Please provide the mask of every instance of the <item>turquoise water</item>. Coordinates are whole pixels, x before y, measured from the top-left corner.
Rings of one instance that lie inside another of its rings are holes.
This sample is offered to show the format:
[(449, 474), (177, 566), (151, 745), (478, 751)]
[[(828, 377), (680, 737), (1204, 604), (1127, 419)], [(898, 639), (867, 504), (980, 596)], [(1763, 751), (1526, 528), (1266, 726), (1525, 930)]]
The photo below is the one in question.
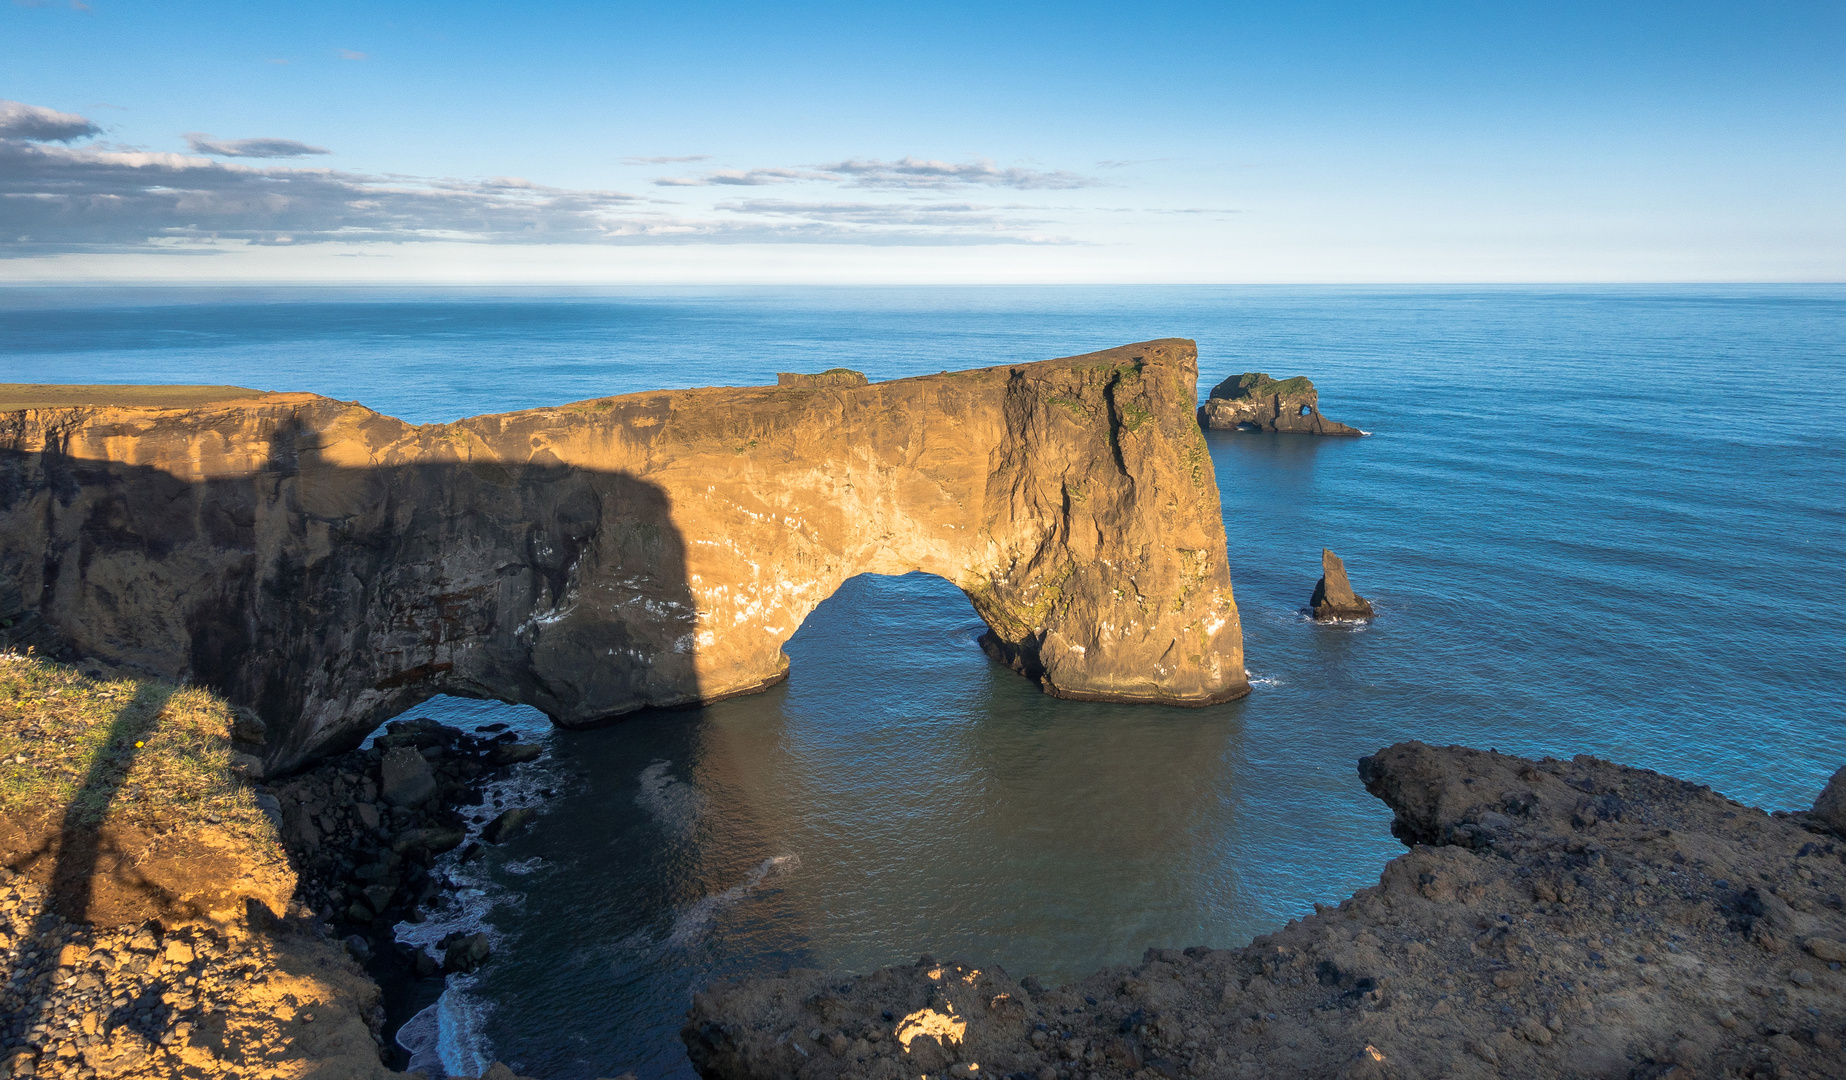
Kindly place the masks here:
[[(1402, 289), (1235, 288), (657, 291), (642, 293), (0, 291), (0, 381), (185, 381), (317, 390), (420, 422), (660, 386), (764, 383), (777, 371), (856, 366), (874, 379), (1070, 354), (1163, 335), (1198, 339), (1204, 385), (1245, 369), (1314, 377), (1327, 415), (1376, 433), (1364, 440), (1210, 435), (1255, 691), (1248, 700), (1197, 711), (1061, 703), (985, 660), (974, 641), (980, 624), (959, 592), (933, 577), (855, 578), (810, 618), (789, 646), (788, 684), (699, 711), (642, 715), (598, 732), (553, 732), (542, 780), (560, 790), (539, 826), (469, 872), (472, 891), (451, 918), (492, 926), (497, 958), (421, 1023), (453, 1071), (493, 1055), (542, 1077), (690, 1075), (675, 1033), (691, 988), (707, 980), (797, 964), (865, 969), (933, 951), (1057, 980), (1138, 956), (1147, 945), (1231, 945), (1368, 883), (1396, 850), (1385, 811), (1358, 786), (1353, 760), (1401, 738), (1463, 743), (1528, 754), (1588, 753), (1671, 772), (1766, 807), (1806, 804), (1846, 756), (1846, 288)], [(1337, 551), (1380, 615), (1370, 627), (1319, 627), (1301, 618), (1324, 545)], [(417, 712), (473, 725), (515, 709), (440, 701)]]

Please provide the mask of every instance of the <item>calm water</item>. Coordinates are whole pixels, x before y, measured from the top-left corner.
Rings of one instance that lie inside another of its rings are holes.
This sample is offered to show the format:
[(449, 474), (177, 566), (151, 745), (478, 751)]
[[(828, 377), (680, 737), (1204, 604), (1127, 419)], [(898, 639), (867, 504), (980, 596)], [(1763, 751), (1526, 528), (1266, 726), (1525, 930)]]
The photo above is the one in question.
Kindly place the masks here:
[[(599, 732), (551, 734), (541, 784), (561, 787), (540, 827), (492, 854), (449, 921), (484, 921), (498, 938), (497, 959), (413, 1027), (455, 1072), (493, 1055), (544, 1078), (691, 1075), (675, 1035), (691, 987), (712, 979), (800, 964), (865, 969), (935, 951), (1059, 980), (1138, 956), (1147, 945), (1231, 945), (1370, 882), (1396, 850), (1385, 811), (1358, 786), (1354, 759), (1400, 739), (1458, 742), (1528, 754), (1592, 753), (1685, 776), (1765, 807), (1806, 804), (1846, 755), (1846, 288), (1680, 288), (1599, 290), (1073, 289), (659, 291), (650, 293), (0, 291), (0, 381), (219, 381), (327, 393), (420, 422), (663, 386), (762, 383), (776, 371), (856, 366), (875, 379), (1076, 353), (1163, 335), (1198, 339), (1205, 385), (1245, 369), (1314, 377), (1327, 414), (1376, 433), (1363, 441), (1217, 434), (1211, 437), (1255, 694), (1229, 706), (1189, 711), (1058, 702), (985, 660), (975, 644), (979, 620), (954, 588), (924, 576), (853, 579), (791, 641), (792, 679), (767, 693), (694, 712), (643, 715)], [(1381, 616), (1367, 629), (1317, 627), (1300, 617), (1325, 545), (1338, 551)], [(473, 725), (518, 709), (440, 701), (418, 712)]]

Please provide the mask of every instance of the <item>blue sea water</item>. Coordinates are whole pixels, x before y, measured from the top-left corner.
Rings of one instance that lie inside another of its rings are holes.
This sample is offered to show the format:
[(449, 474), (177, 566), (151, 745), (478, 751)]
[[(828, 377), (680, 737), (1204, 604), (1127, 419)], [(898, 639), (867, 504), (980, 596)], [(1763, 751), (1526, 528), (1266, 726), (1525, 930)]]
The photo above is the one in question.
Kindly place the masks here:
[[(551, 732), (541, 773), (507, 799), (555, 786), (540, 826), (459, 874), (469, 889), (446, 923), (489, 926), (497, 957), (414, 1026), (445, 1067), (462, 1073), (495, 1056), (539, 1077), (691, 1076), (676, 1033), (691, 990), (715, 979), (797, 965), (865, 969), (934, 952), (1060, 981), (1163, 945), (1233, 945), (1370, 883), (1399, 848), (1353, 770), (1357, 757), (1407, 738), (1540, 755), (1592, 754), (1683, 776), (1766, 808), (1806, 805), (1846, 753), (1846, 287), (1615, 287), (1611, 288), (1258, 288), (455, 290), (0, 290), (0, 381), (228, 383), (324, 393), (420, 422), (659, 387), (764, 383), (777, 371), (854, 366), (876, 379), (1065, 355), (1166, 335), (1200, 342), (1202, 387), (1247, 369), (1314, 378), (1326, 414), (1374, 433), (1361, 439), (1210, 434), (1254, 694), (1201, 711), (1055, 701), (980, 654), (977, 617), (956, 589), (925, 575), (855, 578), (811, 616), (790, 644), (791, 680), (765, 693), (690, 712), (644, 714), (596, 732)], [(1380, 614), (1370, 626), (1317, 626), (1301, 617), (1323, 546), (1335, 549)], [(461, 723), (536, 719), (504, 705), (437, 700), (418, 712)]]

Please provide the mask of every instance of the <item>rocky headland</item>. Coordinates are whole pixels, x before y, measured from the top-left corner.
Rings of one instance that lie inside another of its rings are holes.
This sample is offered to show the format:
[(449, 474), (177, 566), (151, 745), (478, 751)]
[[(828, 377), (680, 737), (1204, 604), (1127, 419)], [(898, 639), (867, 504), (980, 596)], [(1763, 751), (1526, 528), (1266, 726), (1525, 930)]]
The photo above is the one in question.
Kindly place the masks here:
[(1296, 433), (1322, 435), (1363, 436), (1365, 431), (1325, 418), (1319, 411), (1317, 390), (1308, 378), (1300, 375), (1277, 381), (1265, 373), (1245, 373), (1225, 379), (1218, 384), (1198, 409), (1198, 420), (1202, 427), (1215, 430)]
[(0, 387), (0, 603), (15, 627), (58, 655), (211, 688), (259, 719), (249, 767), (270, 774), (352, 749), (381, 723), (440, 693), (532, 704), (566, 727), (598, 723), (638, 708), (695, 704), (760, 689), (786, 676), (782, 644), (843, 580), (860, 573), (932, 572), (960, 586), (988, 626), (988, 651), (1057, 696), (1199, 706), (1248, 693), (1215, 477), (1195, 418), (1196, 347), (1169, 338), (1078, 357), (868, 384), (856, 371), (784, 376), (775, 387), (668, 390), (418, 427), (329, 397), (231, 388)]
[(921, 962), (860, 976), (798, 969), (778, 978), (720, 985), (696, 997), (682, 1036), (702, 1075), (716, 1080), (937, 1077), (1057, 1080), (1206, 1077), (1395, 1078), (1827, 1078), (1846, 1075), (1846, 911), (1846, 840), (1833, 813), (1846, 803), (1846, 780), (1837, 778), (1815, 813), (1762, 813), (1692, 783), (1587, 757), (1531, 760), (1490, 752), (1405, 742), (1359, 762), (1363, 784), (1396, 812), (1392, 831), (1410, 849), (1385, 867), (1378, 884), (1237, 949), (1150, 949), (1140, 964), (1109, 969), (1055, 990), (981, 963)]

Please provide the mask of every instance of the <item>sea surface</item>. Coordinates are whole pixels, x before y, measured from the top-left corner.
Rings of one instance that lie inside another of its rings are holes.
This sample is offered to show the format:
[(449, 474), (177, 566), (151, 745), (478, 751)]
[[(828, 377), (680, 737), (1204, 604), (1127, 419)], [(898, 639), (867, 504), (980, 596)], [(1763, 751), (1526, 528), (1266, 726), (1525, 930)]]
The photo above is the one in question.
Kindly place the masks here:
[[(402, 933), (417, 942), (463, 924), (489, 927), (496, 958), (404, 1029), (418, 1062), (468, 1074), (495, 1057), (543, 1079), (692, 1076), (676, 1034), (692, 990), (713, 980), (804, 965), (864, 970), (934, 952), (1056, 982), (1139, 957), (1146, 946), (1235, 945), (1368, 884), (1400, 849), (1355, 775), (1355, 759), (1406, 738), (1560, 757), (1586, 753), (1684, 776), (1765, 808), (1805, 806), (1846, 758), (1846, 287), (1084, 288), (510, 290), (0, 289), (0, 381), (225, 383), (332, 394), (420, 423), (658, 387), (770, 383), (776, 371), (855, 367), (878, 379), (1074, 354), (1166, 335), (1199, 341), (1203, 389), (1243, 370), (1314, 378), (1325, 414), (1373, 433), (1366, 439), (1210, 434), (1254, 694), (1201, 711), (1062, 702), (987, 660), (974, 643), (982, 624), (957, 589), (932, 576), (857, 577), (812, 614), (790, 643), (787, 684), (698, 711), (643, 714), (594, 732), (551, 732), (532, 710), (442, 698), (413, 712), (466, 726), (506, 720), (544, 735), (548, 757), (499, 796), (546, 806), (539, 826), (454, 876), (465, 887), (453, 909)], [(1325, 546), (1337, 551), (1380, 614), (1370, 626), (1318, 626), (1301, 616)]]

